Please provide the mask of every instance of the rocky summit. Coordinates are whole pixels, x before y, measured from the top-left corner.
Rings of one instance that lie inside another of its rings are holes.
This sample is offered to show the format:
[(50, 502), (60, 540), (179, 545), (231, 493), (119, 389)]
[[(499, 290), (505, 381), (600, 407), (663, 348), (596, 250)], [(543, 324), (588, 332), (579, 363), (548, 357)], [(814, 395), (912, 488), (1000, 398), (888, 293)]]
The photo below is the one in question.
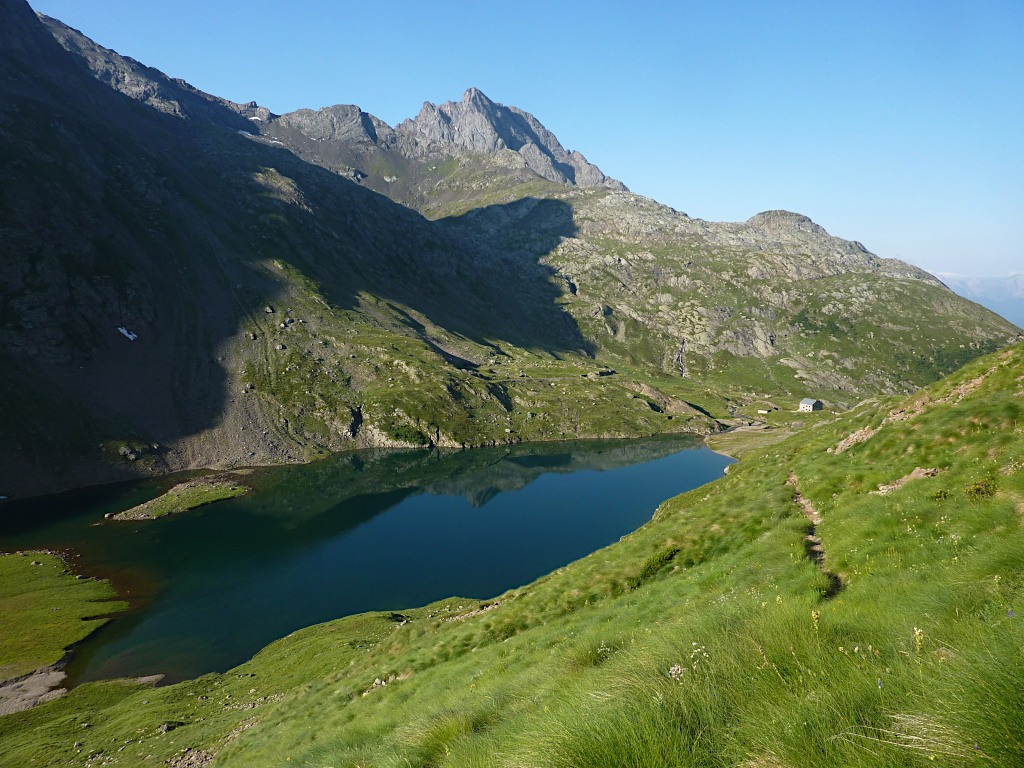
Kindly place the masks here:
[(830, 235), (803, 215), (770, 210), (738, 223), (704, 222), (632, 193), (559, 140), (528, 112), (498, 104), (471, 87), (457, 103), (425, 104), (416, 117), (392, 127), (353, 105), (275, 115), (255, 102), (229, 102), (107, 49), (54, 19), (36, 16), (22, 0), (0, 0), (0, 159), (0, 218), (3, 435), (0, 451), (0, 495), (19, 495), (178, 469), (305, 461), (335, 450), (376, 446), (465, 446), (554, 439), (716, 431), (812, 395), (839, 409), (874, 395), (909, 391), (1015, 339), (1020, 329), (956, 295), (923, 271)]
[(439, 106), (425, 102), (417, 118), (400, 123), (396, 132), (414, 139), (417, 151), (428, 157), (450, 156), (460, 152), (473, 152), (494, 155), (506, 150), (519, 153), (528, 168), (539, 176), (550, 181), (586, 187), (604, 187), (620, 190), (627, 189), (621, 182), (609, 178), (577, 152), (567, 152), (552, 133), (527, 112), (495, 103), (476, 88), (469, 88), (459, 102), (447, 102)]

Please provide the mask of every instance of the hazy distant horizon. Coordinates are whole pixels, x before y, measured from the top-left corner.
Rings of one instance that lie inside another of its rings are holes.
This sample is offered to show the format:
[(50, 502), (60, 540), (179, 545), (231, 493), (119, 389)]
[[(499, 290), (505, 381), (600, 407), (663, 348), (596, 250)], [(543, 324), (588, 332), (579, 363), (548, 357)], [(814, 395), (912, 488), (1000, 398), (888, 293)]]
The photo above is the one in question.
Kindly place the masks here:
[(1019, 327), (1024, 328), (1024, 271), (1013, 271), (1002, 275), (967, 275), (952, 273), (932, 272), (953, 291), (999, 314)]

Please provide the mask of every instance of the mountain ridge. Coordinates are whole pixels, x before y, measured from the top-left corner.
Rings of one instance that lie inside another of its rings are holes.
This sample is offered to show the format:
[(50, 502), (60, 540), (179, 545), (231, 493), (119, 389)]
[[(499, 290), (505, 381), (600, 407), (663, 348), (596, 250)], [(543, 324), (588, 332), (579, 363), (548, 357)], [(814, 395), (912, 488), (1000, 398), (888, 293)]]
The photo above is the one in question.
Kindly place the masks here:
[[(574, 185), (576, 180), (551, 171), (552, 164), (572, 165), (569, 160), (580, 153), (564, 150), (556, 137), (528, 112), (494, 102), (475, 86), (467, 89), (459, 102), (451, 101), (438, 105), (425, 101), (418, 115), (392, 126), (356, 105), (341, 104), (315, 109), (305, 108), (278, 115), (252, 101), (243, 105), (213, 96), (98, 44), (58, 20), (39, 14), (41, 20), (67, 51), (81, 55), (97, 78), (111, 87), (158, 110), (181, 117), (210, 119), (204, 111), (184, 108), (182, 100), (195, 99), (234, 111), (247, 122), (232, 123), (256, 134), (266, 131), (271, 140), (281, 139), (271, 127), (284, 126), (314, 141), (378, 145), (389, 150), (401, 144), (403, 154), (434, 158), (461, 149), (482, 154), (496, 154), (505, 149), (522, 155), (522, 149), (542, 145), (548, 154), (538, 168), (527, 158), (524, 165), (545, 180)], [(799, 239), (803, 248), (819, 239), (838, 252), (878, 258), (859, 242), (837, 238), (803, 214), (781, 210), (767, 210), (754, 214), (744, 222), (715, 222), (695, 219), (661, 204), (650, 201), (695, 223), (694, 229), (724, 244), (756, 245), (762, 249), (782, 247)], [(592, 180), (576, 186), (601, 187), (620, 192), (630, 192), (623, 183), (605, 176), (595, 165), (593, 177), (583, 165), (583, 175)], [(902, 276), (940, 283), (928, 272), (901, 262), (906, 268), (895, 271)], [(159, 97), (160, 85), (181, 89), (179, 94)], [(776, 237), (771, 241), (745, 236), (745, 231), (755, 231)], [(351, 169), (350, 177), (362, 182), (368, 174), (359, 169)], [(896, 259), (881, 259), (881, 264), (896, 265)], [(537, 142), (521, 134), (530, 131)], [(303, 154), (302, 148), (285, 144)]]
[[(560, 147), (519, 111), (469, 91), (464, 108), (477, 117), (490, 109), (508, 124), (483, 123), (472, 141), (499, 148), (492, 154), (459, 149), (444, 135), (446, 159), (413, 157), (413, 139), (353, 106), (309, 113), (300, 120), (313, 137), (259, 106), (217, 99), (33, 15), (23, 0), (3, 0), (4, 29), (17, 29), (21, 47), (0, 50), (18, 80), (0, 80), (1, 234), (5, 256), (0, 302), (4, 350), (7, 445), (0, 446), (1, 494), (39, 492), (147, 473), (308, 460), (332, 451), (373, 446), (471, 446), (528, 440), (638, 436), (670, 431), (709, 432), (743, 420), (768, 401), (794, 401), (812, 392), (838, 409), (872, 394), (908, 391), (1015, 337), (1018, 330), (952, 294), (927, 275), (830, 235), (801, 215), (767, 211), (741, 223), (706, 223), (626, 191), (553, 181), (538, 174), (513, 146), (525, 136)], [(463, 114), (443, 104), (429, 115)]]
[(40, 13), (39, 18), (66, 50), (82, 57), (101, 82), (158, 110), (183, 118), (202, 119), (255, 133), (266, 133), (274, 138), (276, 124), (298, 132), (312, 140), (352, 141), (377, 145), (382, 149), (396, 150), (410, 160), (437, 161), (461, 150), (493, 155), (505, 149), (520, 154), (526, 167), (547, 180), (563, 184), (627, 189), (621, 182), (607, 177), (578, 152), (565, 150), (554, 135), (528, 112), (494, 102), (475, 87), (468, 88), (460, 102), (424, 103), (418, 115), (392, 126), (354, 105), (335, 105), (314, 110), (302, 109), (277, 116), (254, 102), (243, 104), (222, 99), (95, 43), (79, 31)]

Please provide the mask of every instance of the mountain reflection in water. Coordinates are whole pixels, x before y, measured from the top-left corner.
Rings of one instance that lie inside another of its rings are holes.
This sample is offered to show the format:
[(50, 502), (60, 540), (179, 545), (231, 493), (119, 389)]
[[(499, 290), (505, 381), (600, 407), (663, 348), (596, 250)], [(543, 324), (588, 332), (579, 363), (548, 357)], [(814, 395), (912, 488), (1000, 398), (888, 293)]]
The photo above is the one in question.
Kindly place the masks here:
[(731, 460), (713, 453), (694, 438), (660, 438), (638, 441), (596, 441), (523, 445), (456, 451), (364, 451), (339, 455), (315, 464), (257, 469), (245, 478), (253, 493), (170, 518), (139, 522), (105, 523), (102, 516), (155, 496), (181, 478), (116, 485), (0, 506), (0, 550), (47, 548), (74, 552), (77, 571), (109, 578), (133, 606), (79, 646), (69, 671), (73, 681), (163, 673), (171, 681), (232, 667), (276, 639), (304, 626), (367, 610), (398, 610), (454, 595), (485, 599), (526, 583), (614, 541), (648, 521), (661, 501), (719, 477)]

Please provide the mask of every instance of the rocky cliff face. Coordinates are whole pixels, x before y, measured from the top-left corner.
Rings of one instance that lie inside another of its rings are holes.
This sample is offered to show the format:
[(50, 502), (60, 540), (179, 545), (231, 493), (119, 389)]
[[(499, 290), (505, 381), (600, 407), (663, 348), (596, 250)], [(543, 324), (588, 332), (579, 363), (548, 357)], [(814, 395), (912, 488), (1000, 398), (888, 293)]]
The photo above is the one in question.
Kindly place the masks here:
[(353, 105), (337, 105), (318, 110), (302, 109), (273, 119), (276, 125), (294, 129), (306, 137), (315, 141), (326, 142), (359, 143), (386, 146), (394, 146), (396, 137), (394, 130), (383, 122)]
[(449, 102), (439, 105), (426, 102), (416, 118), (404, 121), (396, 129), (398, 133), (413, 139), (413, 151), (422, 157), (445, 157), (462, 151), (491, 155), (507, 150), (520, 153), (529, 169), (548, 181), (585, 187), (604, 187), (620, 190), (627, 189), (621, 182), (609, 178), (577, 152), (567, 152), (552, 133), (527, 112), (495, 103), (476, 88), (469, 88), (459, 102)]
[(252, 132), (250, 118), (255, 115), (269, 116), (269, 112), (259, 109), (255, 103), (239, 104), (206, 93), (179, 79), (173, 79), (162, 72), (102, 46), (58, 20), (39, 13), (38, 18), (53, 37), (66, 50), (74, 55), (73, 59), (85, 64), (97, 80), (133, 99), (142, 102), (162, 113), (185, 119), (190, 119)]

